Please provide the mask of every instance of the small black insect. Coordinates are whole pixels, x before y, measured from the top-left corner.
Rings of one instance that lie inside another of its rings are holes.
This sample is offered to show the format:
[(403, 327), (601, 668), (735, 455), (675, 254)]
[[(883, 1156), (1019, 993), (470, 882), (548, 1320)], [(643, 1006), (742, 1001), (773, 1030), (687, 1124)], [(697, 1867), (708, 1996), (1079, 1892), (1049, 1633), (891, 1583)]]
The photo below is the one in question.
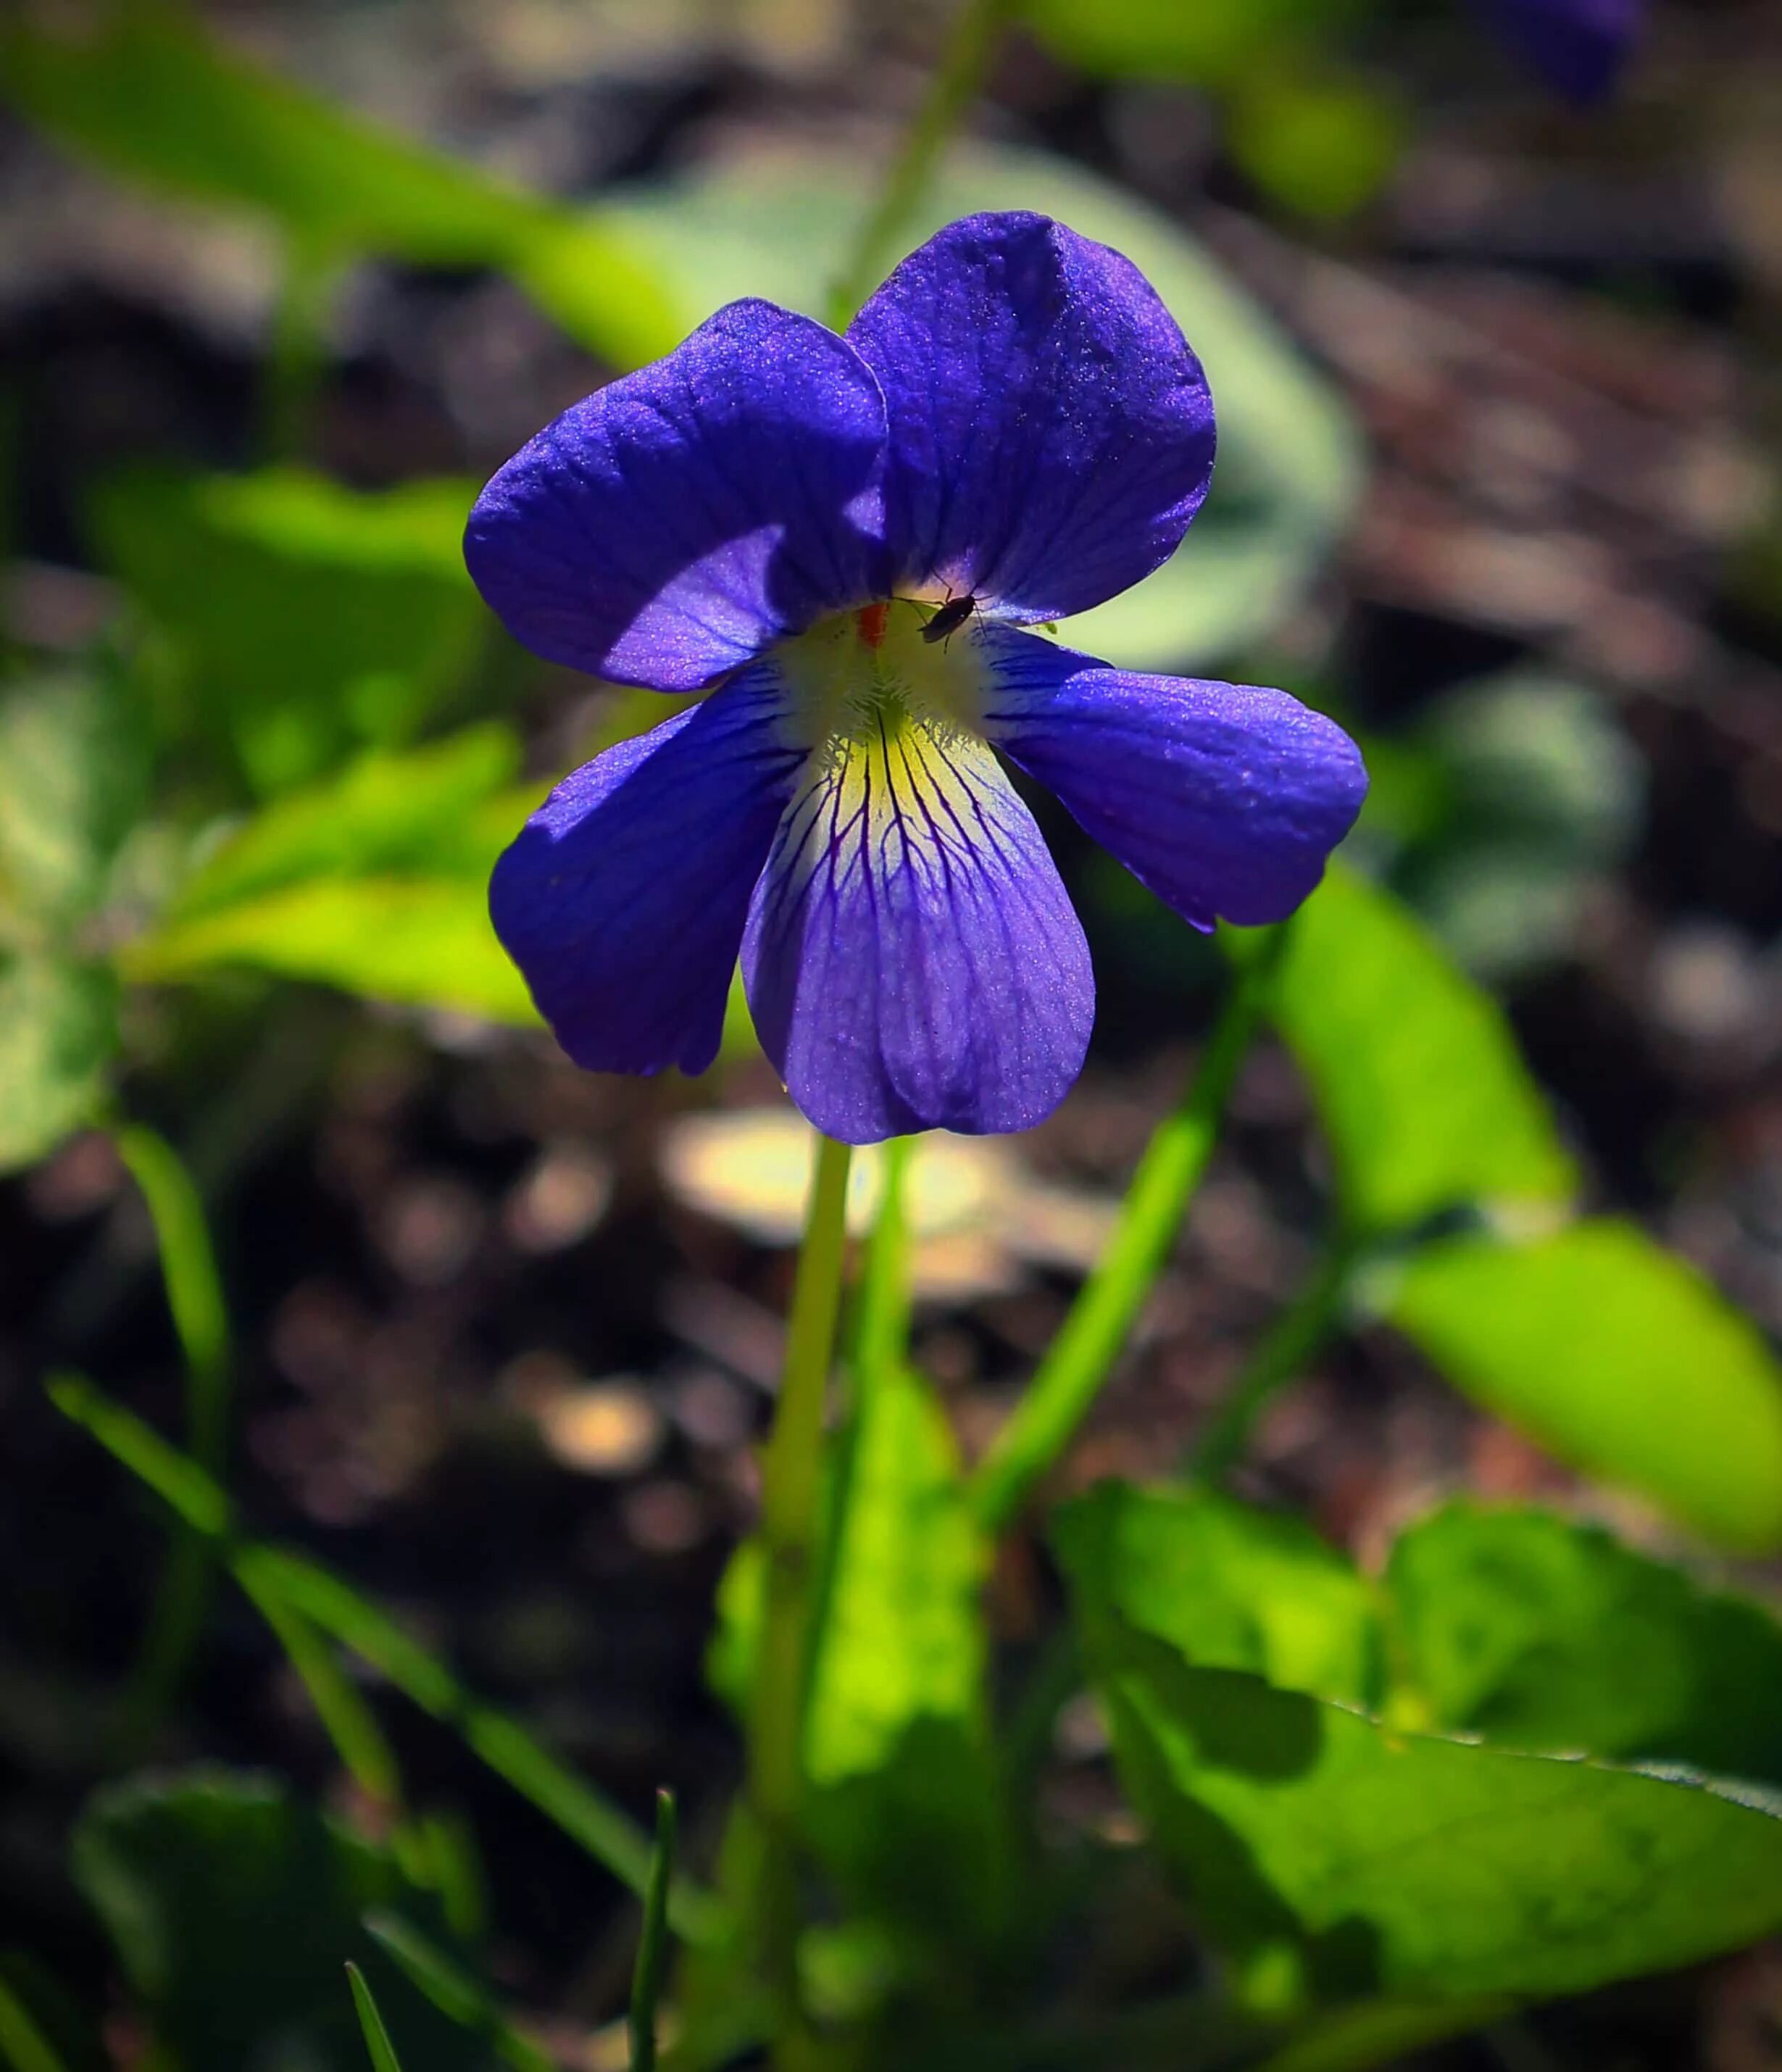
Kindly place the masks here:
[(945, 640), (963, 625), (977, 607), (978, 600), (975, 594), (968, 593), (955, 597), (949, 596), (922, 629), (922, 639), (930, 644)]

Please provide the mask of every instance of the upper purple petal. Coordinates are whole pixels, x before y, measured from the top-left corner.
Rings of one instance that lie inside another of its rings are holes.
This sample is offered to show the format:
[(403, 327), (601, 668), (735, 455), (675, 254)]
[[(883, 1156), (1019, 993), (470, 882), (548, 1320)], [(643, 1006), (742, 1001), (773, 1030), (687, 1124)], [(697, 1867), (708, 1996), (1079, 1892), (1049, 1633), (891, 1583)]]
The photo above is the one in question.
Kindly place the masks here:
[(1121, 255), (1040, 214), (983, 213), (952, 224), (903, 262), (859, 313), (848, 335), (880, 380), (890, 421), (884, 525), (897, 579), (907, 586), (944, 585), (984, 598), (1004, 619), (1039, 622), (1084, 610), (1123, 591), (1170, 557), (1206, 492), (1214, 458), (1214, 417), (1203, 372), (1174, 320), (1138, 269)]
[(489, 888), (495, 931), (525, 976), (536, 1003), (570, 1058), (587, 1069), (649, 1074), (676, 1065), (690, 1074), (704, 1070), (716, 1056), (749, 900), (806, 750), (787, 742), (782, 682), (769, 664), (744, 671), (701, 704), (606, 752), (560, 783), (497, 863)]
[(881, 587), (877, 484), (886, 436), (884, 404), (875, 378), (847, 343), (815, 322), (764, 301), (749, 299), (722, 308), (666, 358), (612, 383), (565, 411), (495, 475), (471, 511), (465, 558), (478, 589), (515, 637), (544, 658), (623, 682), (664, 690), (695, 689), (834, 608), (865, 601)]
[(1094, 983), (1084, 935), (1037, 826), (983, 743), (914, 722), (887, 723), (817, 761), (782, 824), (749, 915), (742, 956), (750, 1006), (762, 1042), (803, 1113), (831, 1137), (862, 1144), (938, 1126), (971, 1134), (1008, 1132), (1034, 1124), (1054, 1108), (1079, 1074), (1093, 1018)]
[(1281, 920), (1319, 883), (1328, 855), (1353, 825), (1366, 792), (1367, 775), (1358, 750), (1339, 726), (1279, 690), (1121, 672), (1034, 635), (990, 626), (976, 633), (993, 676), (984, 730), (1014, 763), (1054, 792), (1083, 828), (1168, 904), (1197, 927), (1210, 927), (1217, 918), (1246, 926)]
[(1644, 0), (1473, 0), (1473, 5), (1503, 40), (1542, 75), (1559, 93), (1582, 105), (1600, 100), (1611, 90), (1631, 51), (1640, 25)]

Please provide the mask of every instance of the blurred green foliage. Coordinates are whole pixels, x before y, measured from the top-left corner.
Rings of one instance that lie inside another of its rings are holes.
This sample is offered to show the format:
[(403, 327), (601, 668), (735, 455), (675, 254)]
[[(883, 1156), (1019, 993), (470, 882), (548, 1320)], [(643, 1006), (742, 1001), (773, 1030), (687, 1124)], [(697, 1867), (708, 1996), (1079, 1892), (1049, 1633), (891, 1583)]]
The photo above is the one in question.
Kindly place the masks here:
[(172, 0), (109, 0), (87, 24), (40, 25), (21, 13), (0, 24), (0, 92), (58, 141), (114, 173), (152, 187), (264, 218), (282, 231), (290, 251), (310, 266), (374, 254), (433, 266), (486, 265), (511, 273), (569, 332), (621, 368), (639, 364), (671, 348), (684, 326), (647, 257), (595, 212), (576, 212), (376, 126), (230, 51)]

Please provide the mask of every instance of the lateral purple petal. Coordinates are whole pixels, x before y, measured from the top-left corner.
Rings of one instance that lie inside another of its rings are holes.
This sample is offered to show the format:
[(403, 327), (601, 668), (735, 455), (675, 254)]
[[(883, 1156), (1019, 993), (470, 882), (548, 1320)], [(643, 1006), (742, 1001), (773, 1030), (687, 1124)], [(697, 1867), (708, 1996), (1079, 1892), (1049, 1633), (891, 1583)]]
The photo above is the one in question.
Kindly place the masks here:
[(1205, 929), (1219, 919), (1247, 926), (1278, 921), (1290, 915), (1320, 882), (1327, 857), (1354, 823), (1368, 787), (1358, 750), (1336, 725), (1278, 689), (1125, 673), (1036, 636), (991, 626), (978, 635), (992, 669), (984, 731), (1020, 767), (1055, 793), (1086, 831), (1185, 919)]
[(482, 595), (517, 639), (544, 658), (626, 683), (667, 691), (696, 689), (831, 610), (865, 601), (881, 586), (877, 479), (885, 442), (885, 409), (876, 380), (848, 343), (817, 323), (766, 302), (749, 299), (724, 307), (666, 358), (610, 384), (565, 411), (495, 475), (473, 508), (465, 538), (466, 562)]
[(1641, 23), (1644, 0), (1473, 0), (1475, 8), (1497, 34), (1561, 95), (1583, 105), (1601, 100), (1611, 91), (1632, 50)]
[(1077, 613), (1123, 591), (1170, 557), (1208, 490), (1215, 451), (1213, 409), (1200, 364), (1162, 302), (1130, 261), (1042, 215), (983, 213), (953, 224), (904, 261), (860, 312), (848, 335), (878, 377), (887, 401), (890, 444), (885, 485), (885, 536), (900, 582), (978, 594), (1004, 619), (1031, 623)]
[(1053, 1111), (1079, 1074), (1093, 1018), (1094, 981), (1083, 934), (1034, 821), (982, 742), (934, 734), (914, 723), (851, 745), (805, 784), (782, 821), (749, 917), (742, 962), (757, 1031), (798, 1106), (819, 1129), (846, 1142), (866, 1143), (936, 1127), (973, 1134), (1025, 1128)]
[(496, 933), (527, 980), (535, 1002), (567, 1054), (585, 1069), (651, 1074), (672, 1066), (696, 1074), (714, 1060), (749, 898), (806, 751), (786, 742), (779, 679), (767, 665), (745, 671), (704, 702), (596, 758), (558, 786), (497, 863), (490, 886), (490, 911)]

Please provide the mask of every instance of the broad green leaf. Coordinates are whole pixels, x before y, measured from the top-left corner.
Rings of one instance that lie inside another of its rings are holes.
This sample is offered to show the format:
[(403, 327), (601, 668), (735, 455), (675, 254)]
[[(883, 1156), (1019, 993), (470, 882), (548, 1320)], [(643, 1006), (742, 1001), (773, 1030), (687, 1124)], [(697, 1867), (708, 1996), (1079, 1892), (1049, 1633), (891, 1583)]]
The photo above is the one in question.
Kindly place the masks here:
[(1371, 1589), (1346, 1560), (1297, 1517), (1263, 1511), (1206, 1488), (1134, 1487), (1110, 1481), (1057, 1513), (1053, 1527), (1067, 1564), (1105, 1577), (1134, 1627), (1168, 1642), (1197, 1666), (1253, 1671), (1279, 1685), (1358, 1704), (1378, 1699), (1380, 1682), (1378, 1621)]
[(1023, 0), (1020, 13), (1040, 40), (1074, 66), (1105, 78), (1137, 77), (1214, 84), (1227, 83), (1300, 35), (1357, 11), (1357, 0), (1206, 0), (1191, 6), (1179, 0), (1120, 0), (1119, 6), (1083, 6), (1076, 0)]
[(487, 914), (487, 885), (477, 878), (318, 878), (170, 925), (130, 946), (120, 961), (125, 976), (142, 983), (189, 979), (211, 968), (232, 966), (327, 985), (370, 998), (459, 1011), (528, 1027), (538, 1022), (523, 980), (495, 936)]
[(1123, 1581), (1067, 1543), (1066, 1560), (1091, 1671), (1110, 1712), (1121, 1775), (1164, 1860), (1192, 1893), (1207, 1930), (1250, 1958), (1279, 1947), (1298, 1950), (1308, 1983), (1324, 1992), (1466, 1996), (1570, 1993), (1744, 1946), (1782, 1926), (1782, 1819), (1719, 1789), (1582, 1761), (1563, 1761), (1396, 1732), (1360, 1713), (1234, 1671), (1199, 1667), (1125, 1616)]
[(0, 950), (0, 1172), (29, 1164), (54, 1147), (64, 1135), (96, 1120), (103, 1099), (105, 1069), (117, 1045), (117, 987), (109, 969), (47, 955), (11, 955)]
[(72, 1851), (76, 1879), (105, 1925), (159, 2045), (185, 2072), (238, 2072), (247, 2064), (306, 2064), (321, 2072), (363, 2072), (364, 2049), (341, 1968), (350, 1959), (372, 1979), (396, 2047), (409, 2063), (444, 2069), (482, 2064), (478, 2042), (441, 2018), (391, 1965), (360, 1924), (366, 1909), (397, 1901), (425, 1910), (427, 1897), (408, 1889), (392, 1856), (303, 1806), (285, 1786), (269, 1778), (207, 1769), (110, 1786), (92, 1801), (76, 1827)]
[(1466, 1394), (1582, 1470), (1640, 1490), (1713, 1540), (1737, 1549), (1782, 1547), (1782, 1372), (1759, 1332), (1694, 1270), (1626, 1222), (1588, 1220), (1532, 1243), (1502, 1244), (1482, 1237), (1443, 1241), (1419, 1251), (1383, 1293), (1384, 1313)]
[(1423, 926), (1390, 894), (1336, 865), (1293, 921), (1274, 989), (1271, 1013), (1308, 1079), (1332, 1149), (1342, 1214), (1357, 1233), (1390, 1233), (1468, 1203), (1564, 1203), (1577, 1181), (1541, 1093), (1524, 1066), (1500, 1008), (1453, 965)]
[(577, 338), (622, 365), (636, 365), (671, 348), (680, 328), (641, 251), (593, 212), (573, 212), (379, 126), (230, 51), (181, 8), (141, 1), (109, 7), (97, 28), (39, 27), (14, 18), (0, 33), (0, 82), (17, 109), (61, 142), (113, 172), (190, 198), (260, 214), (279, 225), (296, 247), (325, 256), (381, 254), (425, 265), (506, 267)]
[(1681, 1763), (1702, 1771), (1782, 1785), (1782, 1622), (1757, 1601), (1702, 1588), (1685, 1572), (1628, 1550), (1603, 1531), (1548, 1513), (1454, 1503), (1419, 1522), (1395, 1543), (1386, 1577), (1399, 1667), (1439, 1728), (1472, 1729), (1497, 1745)]
[(101, 903), (115, 854), (146, 805), (149, 763), (146, 742), (113, 683), (97, 676), (69, 672), (26, 680), (9, 688), (0, 701), (0, 943), (67, 949), (70, 931)]
[[(1212, 495), (1172, 562), (1122, 597), (1067, 623), (1069, 641), (1124, 668), (1167, 668), (1229, 653), (1269, 629), (1316, 570), (1352, 512), (1361, 481), (1358, 445), (1343, 407), (1263, 314), (1180, 226), (1094, 175), (1037, 153), (982, 146), (948, 158), (905, 233), (910, 249), (953, 219), (984, 209), (1042, 210), (1126, 253), (1156, 287), (1204, 363), (1219, 414), (1220, 467)], [(684, 299), (702, 316), (735, 295), (762, 294), (819, 314), (873, 195), (872, 171), (853, 157), (791, 154), (735, 160), (625, 203), (625, 216), (644, 235)]]
[(299, 469), (277, 468), (245, 476), (195, 476), (141, 469), (109, 479), (92, 495), (90, 517), (102, 560), (118, 573), (166, 643), (210, 728), (232, 742), (251, 785), (265, 794), (313, 779), (359, 744), (403, 742), (466, 685), (486, 644), (490, 622), (463, 569), (459, 541), (475, 486), (468, 480), (419, 481), (378, 492), (355, 491)]
[(310, 879), (412, 873), (485, 881), (500, 847), (516, 833), (532, 800), (519, 804), (504, 790), (519, 766), (519, 745), (510, 730), (487, 725), (406, 752), (367, 751), (330, 782), (283, 796), (242, 824), (212, 850), (180, 891), (173, 915), (181, 923)]
[[(818, 1642), (805, 1734), (808, 1827), (816, 1851), (856, 1905), (942, 1940), (957, 1934), (981, 1940), (998, 1925), (1008, 1900), (1000, 1807), (989, 1758), (983, 1691), (987, 1646), (979, 1603), (987, 1552), (968, 1510), (951, 1431), (925, 1383), (900, 1368), (885, 1369), (866, 1391), (827, 1493), (833, 1533), (819, 1589)], [(746, 1542), (724, 1581), (712, 1680), (740, 1708), (749, 1691), (762, 1577), (758, 1543)]]

